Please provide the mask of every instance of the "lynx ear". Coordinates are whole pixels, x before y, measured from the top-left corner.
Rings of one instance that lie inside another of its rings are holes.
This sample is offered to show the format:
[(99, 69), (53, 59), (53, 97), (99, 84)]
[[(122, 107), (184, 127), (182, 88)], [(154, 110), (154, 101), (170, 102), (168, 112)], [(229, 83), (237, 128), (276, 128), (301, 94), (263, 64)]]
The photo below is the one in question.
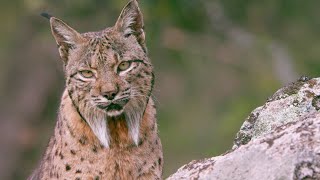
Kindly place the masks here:
[(67, 62), (69, 53), (69, 50), (75, 47), (76, 45), (84, 42), (84, 38), (81, 36), (82, 35), (70, 27), (65, 23), (61, 20), (54, 17), (51, 17), (50, 20), (51, 30), (54, 37), (59, 48), (59, 52), (62, 59), (66, 62)]
[(144, 27), (143, 16), (139, 8), (138, 3), (136, 0), (131, 0), (123, 9), (117, 21), (115, 26), (118, 31), (122, 33), (126, 37), (133, 35), (135, 36), (140, 44), (144, 46), (145, 38), (145, 34), (143, 29)]

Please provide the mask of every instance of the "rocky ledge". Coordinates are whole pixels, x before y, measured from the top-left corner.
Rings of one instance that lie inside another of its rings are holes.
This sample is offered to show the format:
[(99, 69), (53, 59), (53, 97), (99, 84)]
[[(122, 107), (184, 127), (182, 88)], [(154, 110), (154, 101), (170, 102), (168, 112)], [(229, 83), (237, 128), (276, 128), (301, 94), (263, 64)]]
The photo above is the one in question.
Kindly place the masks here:
[(302, 76), (299, 80), (279, 90), (272, 96), (267, 101), (264, 105), (257, 108), (250, 114), (241, 127), (235, 138), (233, 148), (224, 154), (219, 156), (201, 160), (195, 160), (183, 166), (175, 173), (168, 178), (168, 180), (183, 179), (201, 179), (234, 180), (273, 180), (320, 179), (320, 115), (319, 111), (320, 107), (320, 78), (310, 79)]

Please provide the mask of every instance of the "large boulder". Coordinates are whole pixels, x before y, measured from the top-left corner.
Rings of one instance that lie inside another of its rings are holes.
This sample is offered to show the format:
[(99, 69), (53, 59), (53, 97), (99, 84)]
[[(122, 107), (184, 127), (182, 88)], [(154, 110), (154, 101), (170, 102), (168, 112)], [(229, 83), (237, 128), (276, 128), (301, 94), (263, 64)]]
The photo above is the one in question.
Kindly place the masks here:
[(308, 179), (320, 179), (320, 114), (318, 111), (320, 108), (320, 78), (310, 79), (306, 77), (302, 77), (297, 81), (279, 90), (272, 96), (268, 100), (264, 105), (255, 109), (244, 122), (236, 136), (233, 149), (220, 156), (210, 158), (202, 160), (195, 160), (183, 166), (175, 173), (168, 178), (168, 180), (181, 179), (203, 179), (236, 180), (257, 180), (279, 180)]

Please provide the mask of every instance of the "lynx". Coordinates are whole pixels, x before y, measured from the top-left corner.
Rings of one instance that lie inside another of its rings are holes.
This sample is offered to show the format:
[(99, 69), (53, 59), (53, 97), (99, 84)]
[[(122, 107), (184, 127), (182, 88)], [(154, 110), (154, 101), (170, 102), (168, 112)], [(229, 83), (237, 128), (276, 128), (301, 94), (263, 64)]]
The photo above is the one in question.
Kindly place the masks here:
[(62, 21), (54, 17), (48, 17), (50, 20), (51, 30), (59, 49), (59, 53), (63, 61), (66, 83), (66, 88), (63, 94), (54, 133), (50, 140), (42, 160), (38, 167), (28, 179), (96, 179), (162, 179), (163, 153), (156, 122), (156, 112), (151, 95), (154, 82), (153, 67), (148, 57), (145, 40), (143, 17), (136, 0), (131, 0), (123, 9), (115, 25), (98, 32), (89, 32), (81, 34)]

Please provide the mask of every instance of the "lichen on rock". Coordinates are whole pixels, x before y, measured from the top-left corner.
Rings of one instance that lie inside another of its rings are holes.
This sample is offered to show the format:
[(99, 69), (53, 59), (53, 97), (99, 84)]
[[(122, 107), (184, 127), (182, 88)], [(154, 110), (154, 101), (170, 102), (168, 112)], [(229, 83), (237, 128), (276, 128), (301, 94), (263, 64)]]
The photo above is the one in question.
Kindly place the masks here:
[(249, 116), (243, 124), (236, 136), (233, 148), (236, 148), (241, 145), (248, 143), (251, 139), (271, 132), (277, 127), (290, 122), (294, 122), (298, 120), (298, 118), (306, 114), (318, 111), (320, 108), (320, 101), (319, 97), (320, 93), (320, 78), (310, 79), (302, 76), (299, 80), (279, 90), (272, 96), (268, 100), (264, 105), (255, 109)]

